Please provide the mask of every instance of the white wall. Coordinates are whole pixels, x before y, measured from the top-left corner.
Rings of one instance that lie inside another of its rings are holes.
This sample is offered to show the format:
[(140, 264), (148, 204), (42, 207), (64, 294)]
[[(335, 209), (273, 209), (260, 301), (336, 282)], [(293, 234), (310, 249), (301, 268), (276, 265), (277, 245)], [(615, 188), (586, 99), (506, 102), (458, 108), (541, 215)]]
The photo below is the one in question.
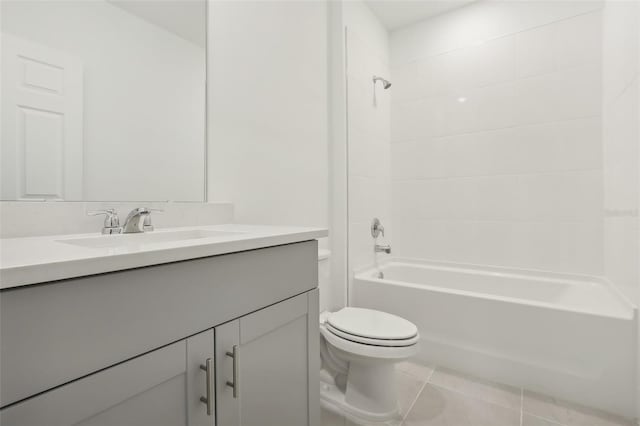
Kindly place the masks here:
[(348, 142), (349, 256), (349, 271), (370, 265), (375, 261), (374, 242), (370, 232), (371, 221), (375, 216), (380, 219), (388, 232), (387, 239), (379, 239), (379, 243), (387, 242), (393, 230), (390, 207), (390, 110), (391, 90), (384, 90), (381, 83), (377, 83), (374, 96), (373, 75), (381, 76), (390, 80), (388, 35), (386, 30), (366, 5), (360, 1), (343, 2), (344, 22), (346, 28), (348, 123)]
[(209, 201), (233, 201), (237, 223), (251, 223), (326, 226), (328, 213), (327, 46), (327, 5), (323, 2), (246, 2), (219, 1), (210, 3), (209, 52)]
[(399, 256), (593, 274), (603, 273), (602, 236), (601, 67), (601, 4), (588, 2), (480, 2), (397, 31), (391, 34), (392, 98), (392, 186), (395, 253)]
[(348, 199), (347, 195), (348, 181), (347, 117), (347, 79), (345, 74), (346, 64), (346, 49), (343, 2), (328, 2), (328, 61), (329, 155), (329, 189), (328, 194), (330, 239), (329, 246), (331, 251), (330, 266), (330, 288), (326, 303), (320, 309), (336, 310), (346, 305), (347, 299), (347, 284), (350, 273), (348, 266)]
[(84, 67), (84, 200), (157, 200), (202, 201), (204, 193), (204, 78), (205, 56), (202, 48), (101, 0), (88, 2), (68, 1), (2, 1), (2, 31), (63, 51), (80, 58)]
[[(329, 167), (328, 46), (329, 40), (328, 4), (323, 1), (300, 2), (282, 1), (216, 1), (209, 3), (208, 134), (208, 156), (209, 160), (208, 195), (210, 201), (228, 201), (234, 204), (234, 222), (239, 223), (312, 226), (329, 227)], [(344, 305), (344, 283), (340, 256), (330, 261), (338, 266), (330, 281), (321, 283), (321, 300), (324, 308), (334, 309)], [(324, 239), (320, 241), (320, 248), (330, 248), (329, 242)], [(344, 251), (336, 253), (344, 258)]]

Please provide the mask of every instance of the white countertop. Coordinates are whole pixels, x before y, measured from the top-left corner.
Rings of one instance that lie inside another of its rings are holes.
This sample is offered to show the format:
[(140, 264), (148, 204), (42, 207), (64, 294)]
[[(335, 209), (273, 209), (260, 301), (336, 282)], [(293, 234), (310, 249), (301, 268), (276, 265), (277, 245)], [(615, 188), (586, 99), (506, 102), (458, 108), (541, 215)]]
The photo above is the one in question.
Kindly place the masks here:
[[(158, 229), (152, 232), (156, 234), (174, 231), (203, 230), (228, 232), (236, 234), (215, 237), (167, 242), (159, 242), (121, 247), (83, 247), (66, 243), (63, 241), (83, 238), (100, 237), (99, 233), (0, 239), (0, 289), (129, 269), (249, 250), (316, 239), (328, 236), (328, 230), (320, 228), (234, 225), (222, 225)], [(110, 238), (119, 236), (103, 236), (100, 238)]]

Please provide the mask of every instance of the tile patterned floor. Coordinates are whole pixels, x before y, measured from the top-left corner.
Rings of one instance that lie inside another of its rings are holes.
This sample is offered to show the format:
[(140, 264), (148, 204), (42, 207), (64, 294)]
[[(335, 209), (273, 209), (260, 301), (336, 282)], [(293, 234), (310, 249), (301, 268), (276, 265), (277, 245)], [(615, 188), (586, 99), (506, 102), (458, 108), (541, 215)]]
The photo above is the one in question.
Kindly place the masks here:
[[(399, 395), (400, 417), (389, 424), (393, 426), (636, 426), (636, 423), (594, 409), (583, 407), (517, 388), (479, 379), (444, 368), (434, 368), (413, 363), (406, 362), (398, 365), (396, 377)], [(322, 409), (321, 426), (358, 426), (351, 420)]]

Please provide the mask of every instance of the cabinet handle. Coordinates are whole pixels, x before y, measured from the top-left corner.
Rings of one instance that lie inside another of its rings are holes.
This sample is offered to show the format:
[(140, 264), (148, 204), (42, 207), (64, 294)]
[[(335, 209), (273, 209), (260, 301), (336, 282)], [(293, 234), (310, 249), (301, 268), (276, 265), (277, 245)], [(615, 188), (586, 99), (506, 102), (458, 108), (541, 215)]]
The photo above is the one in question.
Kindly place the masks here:
[(211, 396), (211, 384), (212, 362), (212, 358), (207, 358), (204, 365), (200, 364), (200, 369), (206, 371), (206, 397), (202, 396), (200, 397), (200, 401), (206, 404), (207, 410), (207, 415), (211, 416), (212, 414), (213, 399)]
[(232, 351), (233, 352), (226, 352), (226, 356), (233, 358), (233, 382), (226, 381), (226, 385), (233, 389), (233, 398), (238, 398), (239, 386), (238, 376), (239, 366), (239, 349), (238, 345), (234, 345)]

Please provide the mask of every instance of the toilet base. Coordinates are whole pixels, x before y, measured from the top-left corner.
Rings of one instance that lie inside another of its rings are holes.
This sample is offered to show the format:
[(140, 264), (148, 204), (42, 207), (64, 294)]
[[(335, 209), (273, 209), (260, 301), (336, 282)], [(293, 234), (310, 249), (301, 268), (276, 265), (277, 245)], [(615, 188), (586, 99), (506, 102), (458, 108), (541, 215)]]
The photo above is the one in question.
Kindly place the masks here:
[(337, 414), (345, 417), (352, 422), (359, 425), (394, 426), (398, 424), (402, 420), (396, 403), (391, 410), (384, 412), (371, 412), (358, 408), (347, 402), (347, 396), (335, 384), (321, 380), (320, 387), (321, 406), (325, 409)]

